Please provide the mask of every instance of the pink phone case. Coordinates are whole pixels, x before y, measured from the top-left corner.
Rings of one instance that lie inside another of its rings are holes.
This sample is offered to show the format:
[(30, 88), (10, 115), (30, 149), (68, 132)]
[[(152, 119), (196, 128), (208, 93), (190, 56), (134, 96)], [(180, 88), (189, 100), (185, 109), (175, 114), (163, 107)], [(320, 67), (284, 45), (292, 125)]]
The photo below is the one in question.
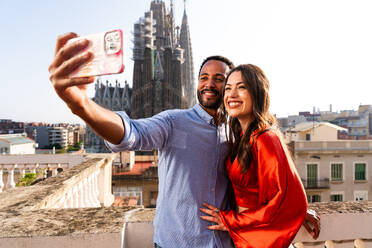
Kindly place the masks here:
[(103, 75), (114, 74), (123, 72), (124, 68), (123, 61), (123, 38), (122, 31), (120, 29), (102, 33), (89, 35), (84, 37), (80, 37), (69, 40), (68, 44), (69, 43), (82, 39), (88, 39), (90, 43), (86, 51), (90, 51), (94, 54), (94, 58), (87, 64), (80, 67), (75, 71), (71, 75), (71, 77), (83, 77)]

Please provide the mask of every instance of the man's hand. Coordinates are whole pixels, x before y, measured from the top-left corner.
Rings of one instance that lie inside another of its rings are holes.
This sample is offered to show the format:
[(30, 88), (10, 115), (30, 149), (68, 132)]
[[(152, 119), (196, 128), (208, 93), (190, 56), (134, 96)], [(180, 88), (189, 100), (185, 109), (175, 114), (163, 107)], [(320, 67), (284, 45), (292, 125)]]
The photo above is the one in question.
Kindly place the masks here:
[(67, 44), (69, 40), (78, 36), (76, 33), (68, 33), (58, 37), (57, 40), (54, 59), (49, 67), (50, 79), (56, 92), (63, 101), (65, 102), (72, 112), (82, 118), (90, 127), (94, 132), (106, 140), (115, 144), (119, 144), (123, 138), (125, 133), (124, 126), (121, 117), (112, 111), (104, 108), (94, 102), (88, 97), (86, 92), (89, 84), (94, 82), (94, 77), (70, 78), (71, 73), (75, 71), (79, 67), (87, 63), (93, 58), (93, 54), (83, 50), (89, 46), (89, 41), (84, 39)]
[(56, 92), (62, 100), (66, 103), (74, 114), (83, 108), (84, 104), (88, 99), (86, 92), (88, 84), (94, 82), (94, 77), (76, 78), (69, 78), (70, 74), (80, 66), (91, 60), (94, 55), (89, 52), (82, 52), (89, 44), (89, 40), (82, 40), (66, 45), (69, 40), (79, 36), (74, 33), (68, 33), (58, 37), (57, 39), (54, 58), (50, 66), (49, 65), (50, 79)]
[(216, 230), (227, 231), (227, 229), (222, 222), (219, 214), (219, 210), (215, 207), (206, 203), (203, 203), (203, 205), (207, 208), (200, 208), (200, 210), (204, 213), (210, 215), (208, 216), (200, 216), (201, 219), (212, 222), (216, 223), (216, 225), (209, 226), (208, 229), (211, 230)]
[(313, 210), (309, 209), (307, 211), (306, 217), (303, 223), (303, 224), (308, 232), (309, 232), (314, 239), (317, 239), (319, 235), (320, 231), (320, 219), (319, 215)]

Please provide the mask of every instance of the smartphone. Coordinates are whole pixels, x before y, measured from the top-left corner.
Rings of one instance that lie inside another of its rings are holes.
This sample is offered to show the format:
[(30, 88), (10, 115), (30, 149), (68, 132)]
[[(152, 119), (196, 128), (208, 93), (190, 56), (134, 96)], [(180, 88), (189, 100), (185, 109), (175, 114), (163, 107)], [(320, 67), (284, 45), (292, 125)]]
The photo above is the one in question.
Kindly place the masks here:
[(68, 41), (68, 44), (82, 39), (86, 39), (90, 41), (89, 46), (85, 50), (93, 53), (94, 57), (91, 61), (86, 64), (81, 66), (74, 71), (71, 75), (69, 76), (73, 78), (78, 77), (85, 77), (114, 74), (124, 72), (123, 57), (123, 36), (122, 31), (119, 29), (102, 33), (94, 34), (89, 35), (72, 39)]

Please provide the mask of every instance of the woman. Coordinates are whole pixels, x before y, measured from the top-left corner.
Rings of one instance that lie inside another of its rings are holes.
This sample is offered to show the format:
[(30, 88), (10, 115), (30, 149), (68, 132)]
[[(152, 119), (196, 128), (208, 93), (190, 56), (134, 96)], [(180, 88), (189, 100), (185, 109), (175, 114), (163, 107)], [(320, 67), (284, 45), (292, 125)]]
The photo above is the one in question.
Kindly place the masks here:
[(230, 155), (226, 162), (226, 171), (231, 181), (237, 207), (233, 210), (220, 211), (215, 207), (208, 204), (200, 210), (210, 216), (201, 216), (202, 219), (216, 223), (208, 228), (212, 230), (223, 230), (229, 232), (236, 247), (270, 248), (289, 247), (305, 218), (307, 207), (306, 195), (292, 160), (285, 146), (281, 140), (281, 136), (276, 127), (275, 117), (269, 113), (269, 82), (261, 69), (253, 65), (240, 65), (231, 71), (227, 77), (224, 93), (224, 104), (221, 118), (229, 128), (228, 137), (231, 147)]

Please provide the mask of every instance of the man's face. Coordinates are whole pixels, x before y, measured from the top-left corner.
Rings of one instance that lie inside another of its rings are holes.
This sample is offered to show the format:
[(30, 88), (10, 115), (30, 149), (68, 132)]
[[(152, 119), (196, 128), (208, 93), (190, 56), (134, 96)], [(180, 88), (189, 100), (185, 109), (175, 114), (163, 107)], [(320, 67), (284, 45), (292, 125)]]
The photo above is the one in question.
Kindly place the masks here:
[(197, 94), (199, 102), (204, 108), (211, 109), (217, 109), (220, 105), (222, 101), (222, 93), (224, 84), (229, 68), (224, 62), (216, 60), (210, 60), (206, 62), (201, 71), (199, 77), (199, 81), (197, 90)]

